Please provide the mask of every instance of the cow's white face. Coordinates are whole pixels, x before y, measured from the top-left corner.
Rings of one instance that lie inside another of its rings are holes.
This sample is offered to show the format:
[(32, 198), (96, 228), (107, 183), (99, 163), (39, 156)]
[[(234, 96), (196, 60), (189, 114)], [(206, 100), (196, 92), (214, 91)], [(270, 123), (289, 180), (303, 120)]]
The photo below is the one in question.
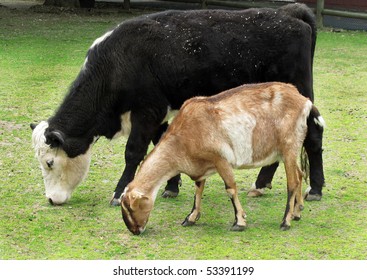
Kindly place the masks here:
[(52, 148), (45, 143), (46, 139), (44, 135), (45, 131), (48, 126), (47, 122), (44, 121), (34, 127), (32, 135), (32, 141), (36, 156), (40, 164), (45, 186), (46, 196), (50, 203), (58, 205), (65, 203), (69, 200), (73, 191), (82, 181), (86, 176), (88, 172), (91, 158), (91, 148), (90, 146), (86, 153), (70, 159), (62, 148)]

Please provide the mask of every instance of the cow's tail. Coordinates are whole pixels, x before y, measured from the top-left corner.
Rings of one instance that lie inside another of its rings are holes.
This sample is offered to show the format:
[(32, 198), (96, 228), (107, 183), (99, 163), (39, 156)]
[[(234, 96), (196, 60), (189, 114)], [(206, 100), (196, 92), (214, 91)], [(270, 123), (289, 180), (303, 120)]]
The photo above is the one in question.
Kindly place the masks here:
[(289, 15), (293, 17), (301, 20), (308, 24), (311, 28), (312, 34), (312, 59), (314, 56), (315, 48), (316, 44), (317, 30), (315, 18), (313, 11), (308, 7), (304, 4), (296, 3), (294, 4), (290, 4), (283, 6), (279, 8), (279, 11), (282, 11)]
[[(326, 124), (323, 118), (317, 108), (313, 105), (309, 115), (308, 119), (316, 129), (317, 130), (319, 135), (313, 135), (312, 138), (316, 136), (316, 138), (318, 138), (320, 142), (321, 140), (323, 130), (326, 126)], [(308, 156), (305, 147), (303, 146), (301, 151), (300, 160), (300, 164), (304, 179), (307, 184), (310, 182), (308, 182), (310, 171)], [(315, 140), (313, 141), (317, 142), (319, 141)], [(310, 126), (310, 124), (307, 125)]]

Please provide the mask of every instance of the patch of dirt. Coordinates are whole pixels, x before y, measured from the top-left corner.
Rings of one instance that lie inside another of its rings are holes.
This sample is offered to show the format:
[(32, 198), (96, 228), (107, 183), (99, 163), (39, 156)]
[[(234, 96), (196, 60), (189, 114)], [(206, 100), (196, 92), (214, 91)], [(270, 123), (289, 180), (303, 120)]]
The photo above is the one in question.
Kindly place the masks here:
[(7, 131), (18, 130), (22, 128), (24, 126), (22, 125), (13, 123), (13, 122), (4, 121), (0, 120), (0, 135), (3, 130)]
[[(134, 8), (127, 10), (123, 8), (123, 2), (96, 2), (95, 7), (93, 8), (73, 8), (67, 7), (45, 6), (44, 7), (43, 2), (23, 1), (0, 0), (0, 13), (3, 9), (3, 13), (9, 11), (18, 13), (29, 14), (40, 14), (52, 16), (57, 15), (65, 15), (90, 16), (97, 17), (99, 16), (104, 17), (110, 15), (115, 15), (126, 14), (134, 16), (135, 14), (139, 15), (142, 13), (149, 13), (162, 9), (153, 7), (149, 7), (149, 4), (146, 7), (145, 5)], [(146, 1), (148, 3), (151, 1)]]
[(42, 2), (36, 1), (24, 1), (4, 0), (0, 0), (0, 7), (3, 7), (13, 9), (22, 10), (26, 10), (34, 6), (38, 6), (42, 5)]
[[(13, 122), (4, 121), (0, 120), (0, 136), (4, 134), (6, 132), (11, 132), (11, 131), (23, 129), (24, 126)], [(15, 142), (21, 142), (21, 139), (17, 137), (13, 137), (13, 142), (8, 142), (0, 141), (0, 147), (10, 146), (14, 145)]]

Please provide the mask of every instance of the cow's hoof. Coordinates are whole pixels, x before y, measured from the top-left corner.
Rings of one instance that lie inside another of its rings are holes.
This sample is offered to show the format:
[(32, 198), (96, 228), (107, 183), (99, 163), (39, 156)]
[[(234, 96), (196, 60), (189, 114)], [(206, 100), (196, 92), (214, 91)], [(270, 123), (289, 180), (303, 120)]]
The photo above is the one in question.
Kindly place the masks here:
[(232, 226), (231, 231), (244, 231), (246, 228), (246, 226), (238, 225), (236, 224)]
[(258, 189), (257, 189), (253, 187), (248, 191), (247, 196), (250, 197), (259, 197), (264, 195), (265, 191), (265, 189), (264, 188)]
[(170, 191), (171, 190), (166, 190), (162, 193), (162, 197), (165, 198), (176, 198), (178, 196), (178, 192)]
[(247, 194), (248, 197), (259, 197), (265, 194), (265, 188), (272, 189), (272, 185), (270, 184), (266, 184), (266, 187), (264, 188), (256, 188), (256, 186), (254, 182), (253, 184), (249, 190)]
[(116, 198), (114, 198), (110, 201), (110, 205), (113, 206), (120, 206), (121, 204), (121, 200)]
[(307, 201), (320, 201), (322, 197), (321, 195), (317, 194), (306, 194), (304, 198)]
[(322, 197), (322, 195), (320, 194), (314, 194), (310, 193), (311, 189), (311, 188), (309, 185), (304, 194), (304, 200), (309, 201), (320, 201)]

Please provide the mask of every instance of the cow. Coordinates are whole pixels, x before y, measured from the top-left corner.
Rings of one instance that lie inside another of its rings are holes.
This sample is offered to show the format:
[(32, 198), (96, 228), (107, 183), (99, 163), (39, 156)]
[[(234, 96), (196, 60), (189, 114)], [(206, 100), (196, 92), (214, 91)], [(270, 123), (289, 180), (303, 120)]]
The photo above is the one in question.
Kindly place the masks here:
[[(111, 205), (120, 205), (122, 193), (127, 184), (132, 181), (138, 166), (145, 156), (150, 142), (156, 144), (168, 126), (168, 121), (172, 113), (176, 112), (186, 100), (194, 96), (208, 96), (247, 83), (278, 81), (295, 85), (301, 94), (314, 101), (312, 69), (316, 38), (315, 20), (312, 12), (304, 4), (289, 4), (278, 9), (216, 10), (167, 11), (141, 16), (125, 21), (93, 42), (87, 53), (83, 66), (54, 115), (37, 125), (32, 124), (32, 141), (42, 170), (46, 191), (46, 196), (51, 204), (62, 204), (68, 201), (73, 191), (87, 173), (93, 145), (100, 136), (110, 139), (123, 135), (128, 137), (125, 152), (125, 168), (113, 194)], [(311, 189), (307, 197), (317, 200), (321, 198), (324, 181), (321, 142), (317, 128), (311, 121), (304, 145), (309, 159)], [(279, 163), (262, 168), (255, 183), (256, 191), (269, 187)], [(179, 193), (180, 174), (168, 180), (163, 196), (175, 196)]]

